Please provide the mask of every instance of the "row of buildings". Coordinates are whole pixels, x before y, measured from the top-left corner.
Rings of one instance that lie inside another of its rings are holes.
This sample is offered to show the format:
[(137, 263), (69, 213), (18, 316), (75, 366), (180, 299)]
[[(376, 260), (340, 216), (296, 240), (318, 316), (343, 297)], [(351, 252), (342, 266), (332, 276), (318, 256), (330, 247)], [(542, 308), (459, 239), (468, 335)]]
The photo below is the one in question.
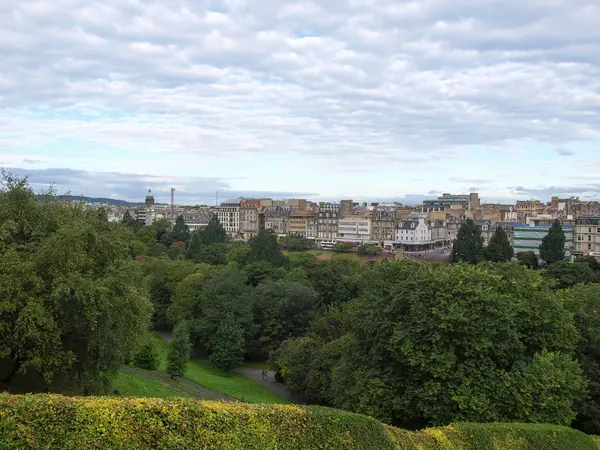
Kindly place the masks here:
[[(482, 204), (477, 193), (462, 195), (444, 194), (434, 200), (425, 200), (422, 205), (408, 206), (397, 203), (359, 203), (344, 199), (338, 203), (326, 202), (315, 203), (304, 199), (288, 199), (284, 200), (241, 198), (226, 200), (218, 206), (194, 209), (155, 205), (153, 196), (149, 190), (144, 207), (130, 208), (130, 212), (142, 223), (149, 224), (163, 217), (173, 222), (181, 215), (192, 230), (203, 228), (215, 214), (233, 240), (247, 240), (262, 230), (271, 230), (280, 236), (295, 236), (314, 240), (317, 246), (327, 247), (339, 242), (378, 245), (389, 248), (401, 247), (406, 251), (421, 251), (450, 245), (463, 221), (470, 218), (480, 227), (486, 246), (498, 226), (505, 230), (516, 252), (532, 250), (539, 255), (539, 246), (553, 221), (557, 219), (561, 221), (567, 239), (566, 250), (569, 256), (590, 255), (600, 258), (600, 204), (596, 202), (581, 202), (578, 198), (562, 199), (554, 197), (546, 204), (536, 200), (518, 201), (513, 205), (495, 204)], [(118, 220), (126, 208), (112, 208), (110, 220)]]

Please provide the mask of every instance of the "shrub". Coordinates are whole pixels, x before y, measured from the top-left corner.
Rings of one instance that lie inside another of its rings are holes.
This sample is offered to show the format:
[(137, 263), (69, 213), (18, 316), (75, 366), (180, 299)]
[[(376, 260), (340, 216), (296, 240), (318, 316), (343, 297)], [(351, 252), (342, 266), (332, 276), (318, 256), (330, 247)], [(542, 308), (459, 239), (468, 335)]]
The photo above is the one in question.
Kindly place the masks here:
[(134, 361), (135, 366), (141, 369), (148, 370), (156, 370), (158, 366), (158, 356), (155, 350), (154, 346), (152, 342), (148, 342), (143, 346), (135, 356)]

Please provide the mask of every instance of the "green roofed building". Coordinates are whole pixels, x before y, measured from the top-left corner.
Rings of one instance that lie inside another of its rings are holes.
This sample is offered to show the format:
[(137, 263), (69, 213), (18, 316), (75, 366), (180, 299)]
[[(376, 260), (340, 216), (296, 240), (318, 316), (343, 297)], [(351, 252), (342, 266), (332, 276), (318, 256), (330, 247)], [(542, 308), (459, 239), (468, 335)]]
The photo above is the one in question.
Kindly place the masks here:
[[(514, 247), (515, 255), (521, 252), (532, 251), (540, 258), (539, 248), (542, 243), (542, 239), (548, 234), (551, 225), (514, 225)], [(563, 231), (565, 235), (565, 257), (571, 260), (571, 256), (573, 247), (573, 225), (563, 225)]]

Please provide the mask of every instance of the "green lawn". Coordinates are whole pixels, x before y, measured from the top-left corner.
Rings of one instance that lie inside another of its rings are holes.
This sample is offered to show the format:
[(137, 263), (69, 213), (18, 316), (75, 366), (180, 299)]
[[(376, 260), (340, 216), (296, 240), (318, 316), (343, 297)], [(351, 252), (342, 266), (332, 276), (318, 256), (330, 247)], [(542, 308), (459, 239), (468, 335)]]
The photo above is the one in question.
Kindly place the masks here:
[[(188, 364), (185, 378), (209, 389), (237, 399), (252, 403), (271, 403), (290, 404), (288, 400), (274, 393), (258, 382), (235, 373), (229, 375), (205, 362), (197, 359), (191, 359)], [(166, 371), (166, 361), (169, 349), (169, 344), (162, 339), (158, 334), (152, 332), (152, 338), (159, 353), (159, 371)]]
[(186, 394), (171, 388), (165, 384), (155, 380), (151, 380), (132, 373), (127, 372), (120, 370), (113, 383), (112, 389), (118, 391), (120, 396), (145, 397), (163, 398), (168, 397), (184, 397)]

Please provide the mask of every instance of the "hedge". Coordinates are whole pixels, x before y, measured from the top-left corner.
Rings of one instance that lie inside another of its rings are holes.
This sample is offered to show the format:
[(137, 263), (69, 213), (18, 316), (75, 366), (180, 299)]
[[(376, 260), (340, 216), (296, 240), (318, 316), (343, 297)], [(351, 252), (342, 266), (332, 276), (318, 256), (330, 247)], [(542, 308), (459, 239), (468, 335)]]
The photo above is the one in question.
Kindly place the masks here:
[(185, 399), (114, 398), (108, 397), (66, 397), (55, 395), (17, 395), (0, 394), (0, 449), (144, 449), (148, 448), (181, 449), (340, 449), (472, 450), (499, 449), (505, 450), (567, 449), (571, 450), (598, 449), (592, 438), (578, 431), (566, 427), (532, 424), (461, 424), (412, 432), (386, 426), (369, 417), (324, 407), (208, 402)]

